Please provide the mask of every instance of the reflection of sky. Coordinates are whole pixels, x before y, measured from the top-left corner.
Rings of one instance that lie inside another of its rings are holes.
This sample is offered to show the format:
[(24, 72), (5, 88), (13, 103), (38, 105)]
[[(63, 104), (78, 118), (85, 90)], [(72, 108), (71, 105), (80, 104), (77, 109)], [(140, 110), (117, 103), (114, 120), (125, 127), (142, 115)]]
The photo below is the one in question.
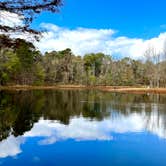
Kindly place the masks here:
[(114, 139), (111, 133), (120, 133), (120, 134), (132, 132), (143, 132), (146, 130), (152, 133), (157, 135), (162, 138), (166, 138), (166, 134), (164, 128), (162, 116), (157, 115), (159, 114), (155, 110), (148, 116), (146, 116), (145, 113), (133, 113), (126, 115), (118, 114), (117, 116), (113, 116), (102, 121), (91, 121), (82, 117), (78, 118), (74, 118), (70, 120), (70, 124), (66, 125), (62, 124), (57, 121), (53, 121), (40, 119), (38, 123), (34, 124), (33, 128), (22, 136), (17, 137), (17, 138), (11, 135), (5, 140), (0, 143), (0, 158), (4, 158), (8, 156), (15, 156), (21, 153), (21, 149), (20, 146), (25, 142), (26, 138), (42, 137), (43, 139), (38, 142), (39, 145), (45, 145), (52, 144), (58, 141), (62, 141), (70, 139), (77, 141), (92, 141), (96, 140), (101, 141), (110, 141)]
[(11, 135), (12, 136), (10, 136), (5, 140), (3, 140), (0, 144), (0, 157), (3, 158), (10, 156), (14, 156), (22, 152), (20, 146), (23, 142), (24, 144), (24, 138), (22, 137), (17, 137), (17, 138)]

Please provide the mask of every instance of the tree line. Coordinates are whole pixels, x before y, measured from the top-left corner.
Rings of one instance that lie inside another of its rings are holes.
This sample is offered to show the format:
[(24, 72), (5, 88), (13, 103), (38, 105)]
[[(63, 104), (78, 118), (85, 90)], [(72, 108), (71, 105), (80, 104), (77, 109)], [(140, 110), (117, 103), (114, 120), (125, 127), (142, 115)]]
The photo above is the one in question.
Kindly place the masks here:
[[(7, 36), (1, 35), (0, 38), (0, 85), (51, 85), (66, 84), (82, 85), (95, 86), (99, 85), (108, 86), (139, 86), (162, 87), (166, 87), (166, 50), (163, 46), (163, 52), (158, 55), (153, 47), (149, 47), (145, 52), (145, 56), (144, 60), (135, 60), (128, 57), (117, 60), (114, 60), (111, 55), (106, 55), (102, 53), (93, 53), (87, 54), (83, 57), (74, 55), (69, 48), (61, 51), (57, 51), (47, 52), (43, 55), (37, 50), (33, 44), (22, 39), (11, 39)], [(12, 43), (10, 45), (5, 43)]]

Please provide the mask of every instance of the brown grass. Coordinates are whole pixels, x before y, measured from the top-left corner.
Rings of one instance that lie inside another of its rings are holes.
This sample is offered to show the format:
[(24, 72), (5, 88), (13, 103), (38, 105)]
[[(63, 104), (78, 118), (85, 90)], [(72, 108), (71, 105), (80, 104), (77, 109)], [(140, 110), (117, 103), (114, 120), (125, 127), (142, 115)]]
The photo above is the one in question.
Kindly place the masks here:
[(46, 86), (37, 86), (19, 85), (16, 85), (12, 86), (0, 86), (0, 90), (42, 90), (65, 89), (69, 89), (67, 90), (73, 89), (77, 90), (90, 89), (95, 89), (110, 92), (115, 92), (128, 93), (143, 94), (147, 93), (162, 94), (166, 94), (166, 88), (153, 88), (139, 87), (121, 86), (93, 86), (75, 85), (64, 85)]
[(139, 88), (131, 87), (123, 88), (125, 87), (120, 87), (118, 88), (103, 88), (104, 91), (113, 92), (129, 93), (140, 94), (150, 93), (157, 94), (166, 94), (166, 88)]

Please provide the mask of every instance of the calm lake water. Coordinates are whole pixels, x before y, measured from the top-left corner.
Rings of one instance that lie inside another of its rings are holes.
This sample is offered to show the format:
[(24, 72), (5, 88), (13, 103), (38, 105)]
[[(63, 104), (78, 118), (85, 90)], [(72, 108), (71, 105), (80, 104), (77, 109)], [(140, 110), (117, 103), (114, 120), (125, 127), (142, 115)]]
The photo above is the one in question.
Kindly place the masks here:
[(98, 91), (74, 90), (76, 91), (66, 90), (61, 90), (43, 91), (38, 90), (34, 91), (0, 91), (0, 165), (11, 166), (28, 166), (32, 165), (51, 166), (141, 166), (166, 166), (166, 95), (154, 95), (146, 94), (142, 95), (111, 93)]

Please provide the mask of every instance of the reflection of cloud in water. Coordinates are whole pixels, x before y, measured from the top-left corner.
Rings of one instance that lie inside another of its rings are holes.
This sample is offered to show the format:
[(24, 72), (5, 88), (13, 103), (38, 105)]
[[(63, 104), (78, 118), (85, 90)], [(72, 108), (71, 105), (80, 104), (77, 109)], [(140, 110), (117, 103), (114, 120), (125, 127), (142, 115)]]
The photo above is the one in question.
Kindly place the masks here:
[(40, 136), (49, 137), (49, 140), (48, 138), (41, 142), (43, 144), (50, 144), (60, 140), (74, 139), (74, 140), (78, 141), (87, 140), (85, 141), (92, 140), (110, 140), (113, 138), (112, 137), (107, 129), (103, 126), (104, 122), (105, 121), (100, 122), (94, 121), (90, 121), (81, 117), (82, 118), (73, 118), (70, 123), (69, 125), (64, 125), (57, 122), (53, 122), (49, 120), (41, 120), (37, 123), (34, 126), (32, 130), (26, 133), (25, 132), (25, 136), (32, 137), (36, 136)]
[(1, 143), (0, 141), (0, 157), (3, 158), (10, 156), (13, 157), (16, 155), (21, 153), (22, 152), (20, 146), (24, 141), (23, 137), (17, 137), (17, 138), (11, 135), (12, 136), (9, 136), (5, 141), (4, 139)]
[(158, 111), (154, 109), (152, 113), (148, 115), (143, 111), (142, 113), (131, 113), (127, 115), (113, 113), (110, 118), (108, 118), (102, 121), (93, 121), (83, 118), (84, 117), (76, 118), (76, 117), (70, 120), (70, 124), (66, 125), (62, 124), (57, 121), (46, 120), (40, 119), (39, 122), (35, 123), (32, 129), (24, 134), (25, 135), (15, 138), (13, 135), (4, 140), (0, 143), (0, 157), (14, 156), (21, 153), (20, 146), (25, 138), (36, 137), (45, 137), (38, 144), (45, 145), (52, 144), (58, 141), (61, 141), (69, 139), (73, 139), (76, 141), (91, 141), (95, 140), (102, 141), (108, 141), (113, 139), (111, 133), (115, 132), (116, 133), (121, 133), (121, 134), (129, 132), (142, 132), (147, 130), (157, 135), (162, 138), (166, 138), (166, 135), (164, 121), (165, 115), (159, 115)]
[(49, 120), (41, 120), (37, 123), (34, 126), (31, 131), (27, 132), (24, 136), (29, 137), (33, 137), (37, 136), (41, 137), (45, 137), (46, 138), (39, 143), (42, 144), (51, 144), (56, 142), (57, 141), (62, 140), (73, 139), (76, 141), (82, 141), (99, 140), (101, 141), (112, 140), (111, 132), (121, 133), (132, 132), (138, 132), (143, 130), (144, 123), (142, 123), (142, 119), (140, 115), (139, 117), (138, 114), (132, 114), (126, 117), (124, 116), (118, 116), (118, 118), (112, 119), (106, 119), (102, 121), (90, 121), (81, 117), (82, 118), (73, 118), (70, 123), (69, 125), (64, 125), (57, 122), (53, 122)]
[(166, 138), (166, 133), (164, 121), (165, 116), (163, 115), (159, 115), (158, 111), (154, 108), (150, 115), (147, 115), (144, 111), (141, 113), (131, 113), (128, 115), (119, 114), (114, 116), (114, 115), (102, 121), (91, 121), (84, 118), (83, 117), (71, 119), (70, 123), (69, 125), (65, 125), (61, 124), (56, 121), (55, 122), (48, 120), (42, 120), (44, 119), (39, 120), (39, 122), (35, 124), (31, 131), (27, 132), (26, 132), (24, 136), (28, 137), (32, 137), (39, 136), (45, 137), (47, 138), (40, 143), (47, 144), (51, 144), (55, 142), (60, 140), (73, 139), (77, 141), (87, 140), (112, 140), (111, 132), (119, 133), (136, 132), (141, 132), (146, 130), (162, 138)]
[(166, 114), (163, 114), (159, 112), (157, 106), (155, 105), (153, 109), (153, 113), (152, 111), (151, 113), (147, 118), (146, 125), (145, 123), (145, 128), (152, 133), (157, 135), (158, 137), (166, 139)]
[(36, 162), (40, 162), (40, 158), (36, 156), (34, 158), (33, 156), (33, 161)]

